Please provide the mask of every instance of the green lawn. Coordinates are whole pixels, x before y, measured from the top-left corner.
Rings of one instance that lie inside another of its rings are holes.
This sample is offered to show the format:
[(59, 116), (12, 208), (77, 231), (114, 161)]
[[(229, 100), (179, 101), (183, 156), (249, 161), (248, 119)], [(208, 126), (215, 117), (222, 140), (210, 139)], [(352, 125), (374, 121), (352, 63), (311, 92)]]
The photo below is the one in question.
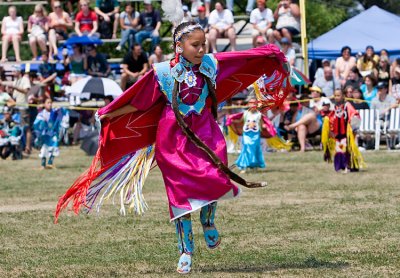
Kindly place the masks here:
[[(247, 179), (256, 181), (267, 180), (270, 186), (262, 189), (244, 189), (241, 198), (219, 203), (216, 220), (223, 240), (219, 248), (211, 251), (206, 249), (197, 214), (194, 218), (194, 228), (196, 249), (191, 277), (400, 277), (400, 152), (367, 152), (364, 156), (369, 168), (359, 173), (343, 174), (335, 173), (332, 165), (322, 163), (322, 152), (292, 153), (271, 153), (266, 154), (267, 170), (261, 173), (246, 174)], [(0, 277), (178, 277), (175, 270), (178, 256), (174, 226), (170, 224), (166, 197), (160, 173), (156, 168), (151, 172), (145, 186), (145, 196), (150, 208), (144, 217), (134, 216), (120, 217), (118, 206), (108, 204), (103, 206), (100, 214), (94, 212), (77, 216), (68, 211), (62, 214), (57, 225), (53, 224), (53, 213), (57, 199), (90, 163), (91, 158), (83, 155), (79, 148), (61, 148), (61, 157), (56, 159), (57, 170), (39, 170), (39, 160), (36, 153), (29, 158), (21, 161), (0, 161)]]

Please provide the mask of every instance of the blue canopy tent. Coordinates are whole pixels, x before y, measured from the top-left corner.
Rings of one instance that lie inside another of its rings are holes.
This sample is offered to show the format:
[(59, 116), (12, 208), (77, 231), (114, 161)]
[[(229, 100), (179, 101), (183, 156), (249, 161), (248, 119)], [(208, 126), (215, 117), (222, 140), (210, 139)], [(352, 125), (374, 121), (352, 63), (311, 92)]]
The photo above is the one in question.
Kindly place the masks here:
[(400, 17), (384, 10), (376, 6), (372, 7), (344, 22), (328, 32), (313, 40), (308, 45), (309, 59), (334, 59), (341, 56), (341, 48), (346, 45), (351, 47), (353, 56), (354, 54), (365, 51), (366, 46), (372, 45), (377, 52), (383, 49), (387, 49), (391, 55), (397, 56), (400, 55)]

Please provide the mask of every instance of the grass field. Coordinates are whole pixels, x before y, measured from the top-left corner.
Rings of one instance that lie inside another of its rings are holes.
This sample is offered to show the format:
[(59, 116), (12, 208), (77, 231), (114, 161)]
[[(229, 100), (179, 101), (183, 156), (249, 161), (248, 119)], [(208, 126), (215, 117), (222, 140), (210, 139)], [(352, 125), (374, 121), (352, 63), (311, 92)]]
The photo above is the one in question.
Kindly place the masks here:
[[(366, 152), (367, 169), (359, 173), (343, 174), (334, 173), (333, 166), (321, 162), (321, 152), (295, 153), (273, 153), (266, 156), (267, 168), (265, 172), (245, 175), (250, 180), (268, 180), (269, 187), (261, 189), (244, 189), (241, 198), (219, 203), (216, 220), (223, 240), (219, 248), (211, 251), (206, 249), (197, 213), (194, 219), (194, 227), (196, 250), (191, 277), (400, 277), (400, 152)], [(174, 227), (169, 221), (167, 201), (160, 173), (157, 169), (151, 172), (145, 186), (145, 196), (150, 208), (144, 217), (133, 216), (119, 217), (118, 207), (108, 204), (102, 207), (101, 213), (75, 216), (70, 212), (63, 212), (57, 225), (53, 224), (53, 213), (57, 199), (89, 164), (91, 159), (83, 155), (78, 147), (61, 149), (61, 157), (56, 159), (57, 170), (39, 170), (39, 159), (34, 155), (22, 161), (0, 161), (0, 277), (177, 277), (175, 270), (178, 257)]]

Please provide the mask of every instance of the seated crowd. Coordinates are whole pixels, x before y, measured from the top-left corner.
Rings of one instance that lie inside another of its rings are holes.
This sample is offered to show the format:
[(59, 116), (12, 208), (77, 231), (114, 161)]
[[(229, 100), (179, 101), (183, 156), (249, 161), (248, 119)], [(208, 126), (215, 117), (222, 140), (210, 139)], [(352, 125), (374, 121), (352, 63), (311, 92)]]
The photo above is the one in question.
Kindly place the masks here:
[[(60, 86), (69, 86), (87, 76), (108, 77), (112, 74), (112, 69), (105, 56), (98, 52), (96, 45), (84, 45), (77, 43), (64, 47), (59, 47), (59, 41), (74, 37), (88, 36), (92, 39), (117, 39), (116, 53), (124, 51), (123, 59), (118, 68), (120, 72), (120, 85), (123, 91), (138, 80), (150, 69), (152, 64), (164, 61), (172, 57), (163, 53), (161, 46), (160, 29), (162, 25), (161, 15), (150, 0), (143, 0), (144, 11), (138, 11), (135, 4), (130, 2), (123, 3), (123, 10), (117, 0), (95, 0), (63, 1), (51, 0), (50, 5), (52, 10), (48, 15), (46, 9), (40, 4), (34, 6), (33, 14), (28, 18), (27, 25), (28, 38), (33, 60), (42, 60), (36, 72), (14, 67), (10, 84), (3, 75), (0, 84), (0, 119), (2, 128), (10, 130), (11, 126), (20, 126), (21, 139), (20, 152), (24, 151), (29, 154), (32, 148), (32, 137), (31, 126), (37, 111), (36, 107), (28, 107), (29, 104), (41, 105), (46, 98), (54, 98), (58, 94)], [(381, 111), (382, 117), (386, 116), (388, 110), (400, 103), (400, 59), (391, 61), (387, 50), (376, 55), (372, 46), (368, 46), (364, 54), (353, 57), (349, 47), (343, 47), (341, 56), (336, 61), (322, 60), (322, 67), (316, 71), (315, 80), (308, 93), (298, 97), (294, 94), (289, 96), (290, 103), (285, 111), (273, 111), (271, 118), (275, 118), (279, 114), (280, 120), (277, 126), (280, 134), (287, 139), (298, 140), (300, 151), (305, 151), (310, 147), (307, 138), (320, 134), (323, 118), (332, 106), (331, 98), (335, 90), (343, 90), (357, 109), (375, 108)], [(295, 52), (292, 46), (293, 38), (300, 33), (300, 10), (298, 5), (289, 0), (281, 0), (274, 11), (268, 8), (266, 0), (249, 0), (246, 9), (252, 28), (252, 46), (256, 47), (270, 43), (275, 44), (281, 48), (291, 65), (295, 64)], [(194, 20), (204, 27), (208, 41), (207, 52), (217, 52), (217, 38), (228, 38), (231, 50), (236, 50), (236, 33), (233, 14), (233, 2), (214, 2), (215, 10), (211, 9), (210, 1), (203, 2), (192, 0), (190, 6), (182, 6), (185, 21)], [(6, 17), (2, 20), (2, 62), (7, 61), (8, 46), (13, 45), (16, 61), (20, 61), (19, 45), (24, 34), (24, 19), (18, 16), (16, 6), (10, 6)], [(76, 143), (80, 137), (80, 127), (93, 124), (93, 113), (79, 112), (72, 142)], [(146, 38), (151, 41), (149, 54), (143, 50), (143, 42)], [(9, 146), (6, 151), (0, 149), (0, 154), (4, 152), (10, 154), (14, 150)], [(79, 99), (70, 99), (70, 104), (80, 105)], [(16, 116), (12, 115), (9, 107), (18, 107), (14, 111)], [(12, 154), (16, 159), (20, 156)]]

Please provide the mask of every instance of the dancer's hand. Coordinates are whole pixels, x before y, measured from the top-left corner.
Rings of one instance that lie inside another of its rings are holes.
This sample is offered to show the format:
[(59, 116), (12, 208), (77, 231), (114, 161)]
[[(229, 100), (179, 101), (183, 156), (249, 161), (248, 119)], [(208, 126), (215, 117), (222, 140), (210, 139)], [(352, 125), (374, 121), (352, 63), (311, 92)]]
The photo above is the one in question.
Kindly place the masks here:
[(112, 113), (106, 113), (108, 114), (104, 114), (99, 117), (99, 118), (101, 121), (107, 119), (111, 120), (113, 117)]

